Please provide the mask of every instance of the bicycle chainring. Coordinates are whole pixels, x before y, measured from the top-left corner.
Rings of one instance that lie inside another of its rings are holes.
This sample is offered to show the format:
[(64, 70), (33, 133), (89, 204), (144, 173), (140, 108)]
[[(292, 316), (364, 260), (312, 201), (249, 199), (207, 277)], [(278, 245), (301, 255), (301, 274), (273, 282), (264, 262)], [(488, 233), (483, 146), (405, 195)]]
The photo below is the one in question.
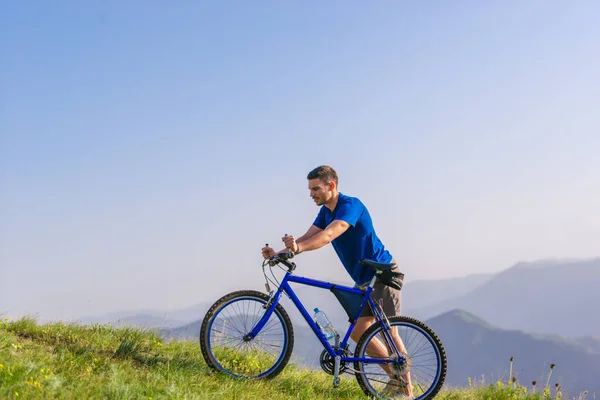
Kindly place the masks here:
[[(335, 359), (330, 356), (327, 350), (322, 350), (321, 354), (319, 359), (321, 367), (325, 372), (331, 375), (334, 375)], [(347, 369), (346, 363), (344, 361), (340, 361), (340, 365), (339, 372), (340, 374), (344, 373)], [(346, 349), (344, 352), (344, 356), (347, 356), (348, 351)]]

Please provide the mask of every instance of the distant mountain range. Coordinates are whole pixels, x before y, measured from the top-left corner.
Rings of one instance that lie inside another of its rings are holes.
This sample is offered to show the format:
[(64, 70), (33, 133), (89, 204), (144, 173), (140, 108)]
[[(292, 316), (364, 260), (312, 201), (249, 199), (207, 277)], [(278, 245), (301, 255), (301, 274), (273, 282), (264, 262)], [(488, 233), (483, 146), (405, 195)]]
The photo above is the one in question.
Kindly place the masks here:
[(109, 324), (116, 327), (133, 326), (144, 328), (157, 328), (176, 327), (186, 323), (186, 320), (177, 320), (172, 318), (168, 318), (164, 312), (161, 317), (160, 313), (152, 310), (143, 310), (145, 311), (133, 312), (116, 312), (94, 317), (86, 317), (78, 319), (74, 322), (89, 324), (95, 323), (102, 324)]
[(98, 316), (90, 316), (77, 319), (71, 322), (89, 324), (97, 323), (102, 324), (109, 324), (116, 327), (129, 326), (134, 326), (144, 328), (172, 328), (181, 326), (202, 317), (213, 303), (199, 303), (193, 306), (177, 310), (162, 311), (156, 310), (119, 311)]
[(520, 263), (493, 276), (468, 292), (456, 297), (449, 297), (436, 303), (425, 306), (416, 302), (412, 303), (406, 302), (405, 313), (420, 319), (427, 319), (454, 309), (462, 309), (474, 314), (497, 326), (508, 329), (517, 329), (529, 332), (558, 334), (571, 337), (600, 336), (600, 313), (598, 309), (600, 302), (600, 258), (586, 261), (544, 261), (532, 263)]
[(586, 390), (600, 394), (600, 338), (588, 338), (577, 340), (554, 335), (543, 335), (526, 333), (521, 331), (500, 329), (465, 311), (454, 310), (426, 321), (440, 337), (444, 344), (448, 359), (448, 384), (455, 386), (466, 386), (468, 376), (475, 382), (480, 380), (483, 375), (488, 383), (500, 380), (506, 383), (509, 378), (510, 357), (514, 356), (513, 373), (522, 385), (530, 385), (534, 380), (543, 387), (547, 379), (551, 364), (556, 364), (549, 383), (553, 387), (558, 381), (571, 399), (581, 391)]
[(402, 300), (404, 307), (407, 312), (416, 308), (423, 308), (442, 304), (450, 299), (458, 298), (462, 296), (466, 295), (478, 287), (490, 281), (494, 276), (492, 273), (485, 275), (471, 275), (464, 277), (436, 280), (425, 280), (409, 281), (403, 286), (402, 293)]

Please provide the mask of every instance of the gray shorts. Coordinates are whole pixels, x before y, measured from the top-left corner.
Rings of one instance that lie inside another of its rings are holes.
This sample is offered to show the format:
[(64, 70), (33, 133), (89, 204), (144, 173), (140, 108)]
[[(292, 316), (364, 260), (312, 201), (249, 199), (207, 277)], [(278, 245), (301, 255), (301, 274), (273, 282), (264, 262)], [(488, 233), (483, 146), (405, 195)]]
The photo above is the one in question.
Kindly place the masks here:
[[(383, 284), (378, 280), (376, 280), (370, 297), (383, 308), (385, 315), (389, 317), (394, 316), (399, 316), (401, 309), (401, 291)], [(370, 316), (374, 315), (370, 305), (366, 305), (361, 313), (360, 317)], [(358, 288), (365, 289), (368, 287), (368, 283)], [(393, 259), (392, 262), (396, 262)]]

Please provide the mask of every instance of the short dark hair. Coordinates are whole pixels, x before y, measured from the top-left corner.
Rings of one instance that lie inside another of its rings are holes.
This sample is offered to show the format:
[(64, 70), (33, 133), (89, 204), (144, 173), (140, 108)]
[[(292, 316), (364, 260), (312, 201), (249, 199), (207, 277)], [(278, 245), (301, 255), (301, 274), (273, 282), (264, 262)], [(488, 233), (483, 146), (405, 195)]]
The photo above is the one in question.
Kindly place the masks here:
[(337, 188), (338, 184), (338, 176), (336, 171), (331, 167), (326, 165), (322, 165), (309, 172), (307, 178), (308, 180), (315, 179), (319, 179), (326, 183), (330, 181), (335, 182)]

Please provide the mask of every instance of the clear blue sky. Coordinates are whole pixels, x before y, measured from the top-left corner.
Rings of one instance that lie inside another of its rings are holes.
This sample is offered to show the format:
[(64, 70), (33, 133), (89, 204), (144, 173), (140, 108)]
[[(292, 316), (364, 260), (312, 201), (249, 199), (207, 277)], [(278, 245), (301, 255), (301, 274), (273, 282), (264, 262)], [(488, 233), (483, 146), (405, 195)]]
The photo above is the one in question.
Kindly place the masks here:
[[(330, 164), (340, 172), (340, 191), (361, 198), (371, 212), (377, 232), (406, 272), (407, 280), (443, 278), (500, 271), (518, 262), (549, 258), (582, 258), (600, 256), (600, 2), (584, 1), (338, 2), (176, 2), (5, 2), (0, 14), (0, 314), (36, 313), (46, 319), (71, 318), (117, 310), (147, 308), (172, 309), (214, 299), (229, 290), (249, 287), (261, 290), (260, 249), (265, 242), (278, 243), (283, 233), (302, 235), (319, 211), (309, 199), (305, 176), (315, 165)], [(349, 279), (330, 246), (297, 259), (303, 275), (349, 283)]]

